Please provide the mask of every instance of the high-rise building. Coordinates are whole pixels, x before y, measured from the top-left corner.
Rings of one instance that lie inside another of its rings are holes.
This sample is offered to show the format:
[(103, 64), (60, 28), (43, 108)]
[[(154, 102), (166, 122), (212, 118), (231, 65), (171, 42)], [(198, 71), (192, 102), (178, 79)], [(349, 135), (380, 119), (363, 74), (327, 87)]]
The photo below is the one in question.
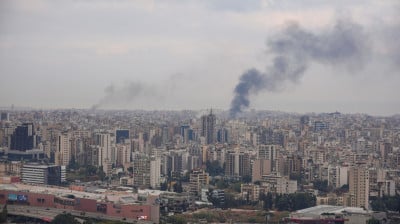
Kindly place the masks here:
[(33, 123), (26, 123), (19, 126), (17, 127), (14, 132), (11, 136), (11, 140), (10, 149), (24, 151), (33, 149), (36, 145), (36, 138), (34, 130), (34, 126)]
[(117, 152), (116, 166), (122, 166), (127, 169), (130, 165), (131, 159), (131, 149), (130, 144), (119, 144), (116, 146)]
[(0, 116), (0, 120), (3, 121), (9, 121), (9, 113), (7, 112), (1, 112)]
[(271, 172), (272, 171), (276, 171), (276, 162), (278, 155), (278, 149), (276, 145), (259, 145), (258, 148), (258, 159), (263, 160), (269, 160), (269, 162), (263, 162), (263, 164), (267, 165), (271, 165), (270, 166), (269, 168), (263, 168), (267, 171)]
[(209, 115), (205, 115), (201, 117), (202, 123), (201, 136), (205, 137), (206, 144), (211, 144), (215, 143), (215, 133), (216, 117), (214, 114), (213, 115), (211, 110)]
[(104, 172), (105, 167), (110, 163), (112, 164), (116, 162), (115, 161), (111, 160), (117, 156), (113, 156), (111, 145), (111, 137), (109, 133), (96, 133), (95, 136), (95, 144), (99, 146), (100, 146), (99, 157), (98, 161), (102, 164)]
[(189, 140), (193, 140), (191, 138), (191, 136), (189, 136), (189, 131), (191, 130), (189, 125), (182, 125), (180, 128), (180, 135), (182, 136), (184, 144), (185, 142), (186, 144)]
[(252, 165), (252, 182), (253, 182), (261, 180), (263, 175), (267, 175), (271, 174), (271, 160), (263, 159), (258, 159), (254, 161)]
[(258, 148), (258, 158), (261, 159), (275, 160), (277, 157), (277, 147), (274, 145), (259, 145)]
[(220, 143), (227, 143), (228, 141), (228, 129), (224, 128), (222, 128), (218, 130), (217, 133), (217, 141)]
[(235, 177), (240, 177), (249, 176), (251, 175), (250, 162), (250, 157), (249, 153), (241, 151), (228, 151), (226, 155), (225, 164), (225, 174), (226, 176)]
[(176, 152), (172, 151), (168, 157), (167, 172), (170, 173), (182, 173), (183, 169), (183, 157), (181, 152)]
[(236, 156), (234, 152), (233, 151), (229, 151), (226, 153), (225, 164), (225, 175), (228, 176), (235, 176), (235, 160)]
[(349, 170), (349, 186), (350, 202), (350, 206), (353, 207), (363, 207), (367, 209), (368, 209), (369, 199), (369, 172), (367, 168), (366, 167), (358, 166), (354, 166), (356, 167), (351, 167)]
[(134, 159), (133, 164), (134, 186), (141, 187), (146, 187), (146, 188), (150, 186), (150, 179), (151, 167), (150, 160), (147, 156), (141, 155), (137, 155)]
[(69, 165), (71, 157), (71, 144), (70, 137), (69, 133), (62, 133), (58, 135), (57, 140), (57, 147), (55, 155), (55, 163), (56, 165), (65, 166)]
[(328, 166), (328, 185), (330, 185), (336, 188), (339, 188), (343, 186), (348, 184), (348, 167), (344, 166)]
[(116, 144), (120, 144), (125, 143), (125, 140), (129, 140), (130, 136), (129, 135), (129, 130), (116, 130)]
[(157, 157), (152, 157), (150, 161), (150, 185), (152, 188), (156, 188), (160, 186), (161, 168), (161, 158)]

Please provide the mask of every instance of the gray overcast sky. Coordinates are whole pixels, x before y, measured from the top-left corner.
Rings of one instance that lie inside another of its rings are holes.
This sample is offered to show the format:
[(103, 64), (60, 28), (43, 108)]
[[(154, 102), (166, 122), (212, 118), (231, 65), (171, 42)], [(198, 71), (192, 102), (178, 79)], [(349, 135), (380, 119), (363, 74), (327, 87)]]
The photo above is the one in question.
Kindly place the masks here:
[(347, 113), (361, 112), (377, 115), (390, 115), (400, 112), (400, 5), (398, 0), (346, 0), (328, 1), (306, 0), (299, 1), (277, 0), (204, 0), (200, 1), (188, 0), (77, 0), (55, 1), (33, 0), (1, 0), (0, 8), (0, 106), (26, 106), (36, 108), (90, 108), (94, 106), (107, 109), (198, 109), (211, 108), (229, 109), (235, 87), (242, 73), (250, 68), (265, 69), (270, 62), (266, 41), (274, 37), (290, 22), (296, 22), (304, 29), (317, 34), (333, 26), (338, 19), (358, 24), (366, 35), (370, 51), (362, 68), (347, 70), (312, 62), (307, 70), (297, 83), (285, 83), (275, 92), (262, 91), (250, 97), (250, 108), (299, 112), (326, 112), (339, 111)]

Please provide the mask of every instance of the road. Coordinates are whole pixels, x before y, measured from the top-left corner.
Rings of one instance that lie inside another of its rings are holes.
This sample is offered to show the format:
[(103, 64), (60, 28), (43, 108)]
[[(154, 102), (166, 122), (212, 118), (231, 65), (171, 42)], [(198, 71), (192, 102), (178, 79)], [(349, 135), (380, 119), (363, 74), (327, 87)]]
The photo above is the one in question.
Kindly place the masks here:
[[(7, 205), (7, 209), (9, 214), (36, 218), (45, 219), (50, 221), (59, 214), (65, 213), (69, 213), (76, 217), (87, 218), (100, 219), (116, 221), (120, 221), (130, 223), (145, 224), (149, 224), (153, 222), (149, 221), (146, 221), (127, 218), (110, 216), (105, 215), (97, 213), (86, 212), (82, 212), (74, 210), (60, 209), (53, 208), (37, 207), (32, 206), (12, 205)], [(83, 222), (83, 219), (79, 219), (79, 221)]]

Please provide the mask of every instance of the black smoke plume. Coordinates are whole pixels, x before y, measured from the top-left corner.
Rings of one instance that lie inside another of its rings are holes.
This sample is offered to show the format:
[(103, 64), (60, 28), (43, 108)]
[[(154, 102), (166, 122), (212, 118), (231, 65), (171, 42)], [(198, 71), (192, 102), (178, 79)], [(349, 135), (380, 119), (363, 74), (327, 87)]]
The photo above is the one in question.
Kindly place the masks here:
[(234, 90), (234, 97), (231, 102), (230, 113), (231, 117), (234, 117), (244, 109), (248, 108), (250, 104), (250, 96), (265, 90), (268, 91), (277, 91), (287, 82), (298, 83), (311, 62), (318, 62), (324, 64), (329, 65), (333, 68), (340, 66), (353, 71), (358, 69), (362, 66), (369, 51), (368, 43), (368, 39), (360, 26), (348, 21), (337, 21), (332, 28), (324, 30), (320, 33), (315, 33), (305, 30), (295, 23), (290, 24), (280, 33), (267, 41), (267, 54), (272, 55), (272, 61), (267, 67), (265, 73), (254, 68), (250, 69), (242, 74), (239, 81)]

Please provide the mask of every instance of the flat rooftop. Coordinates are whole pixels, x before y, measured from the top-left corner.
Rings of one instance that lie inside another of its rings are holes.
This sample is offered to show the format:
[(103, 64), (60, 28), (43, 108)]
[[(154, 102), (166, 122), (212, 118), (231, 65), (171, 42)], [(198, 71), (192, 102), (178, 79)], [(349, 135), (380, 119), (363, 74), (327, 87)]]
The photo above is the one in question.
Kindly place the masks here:
[(326, 213), (336, 214), (353, 213), (362, 214), (366, 214), (369, 212), (362, 208), (356, 207), (335, 206), (327, 205), (318, 205), (320, 206), (316, 206), (296, 211), (296, 212), (291, 213), (291, 217), (318, 217), (323, 214)]
[(59, 197), (64, 197), (68, 195), (74, 195), (75, 197), (93, 199), (100, 202), (105, 200), (116, 203), (123, 204), (141, 204), (137, 200), (137, 195), (128, 190), (126, 191), (114, 191), (103, 189), (95, 193), (90, 192), (78, 191), (67, 188), (56, 186), (45, 186), (30, 184), (17, 183), (15, 184), (0, 184), (0, 190), (5, 190), (25, 192), (33, 193), (50, 194)]

